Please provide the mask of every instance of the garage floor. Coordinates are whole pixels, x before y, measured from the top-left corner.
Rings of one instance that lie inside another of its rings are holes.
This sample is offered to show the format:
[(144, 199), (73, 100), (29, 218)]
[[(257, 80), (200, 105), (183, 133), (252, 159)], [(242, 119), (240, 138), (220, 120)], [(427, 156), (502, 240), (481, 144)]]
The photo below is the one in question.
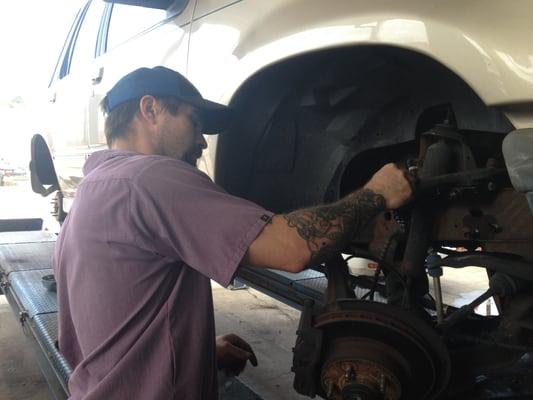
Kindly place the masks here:
[(7, 302), (6, 297), (0, 294), (0, 399), (5, 400), (51, 400), (51, 396), (48, 393), (48, 387), (42, 376), (33, 353), (29, 350), (29, 346), (20, 326), (16, 320), (11, 308)]
[[(299, 317), (299, 312), (252, 289), (230, 291), (214, 284), (213, 289), (216, 316), (217, 334), (236, 333), (249, 342), (257, 355), (259, 366), (255, 368), (249, 366), (242, 375), (241, 380), (266, 400), (290, 400), (307, 398), (296, 394), (292, 389), (292, 374), (290, 370), (295, 333)], [(4, 296), (0, 296), (0, 400), (51, 400), (46, 383), (40, 372), (33, 354), (29, 349), (24, 334)]]

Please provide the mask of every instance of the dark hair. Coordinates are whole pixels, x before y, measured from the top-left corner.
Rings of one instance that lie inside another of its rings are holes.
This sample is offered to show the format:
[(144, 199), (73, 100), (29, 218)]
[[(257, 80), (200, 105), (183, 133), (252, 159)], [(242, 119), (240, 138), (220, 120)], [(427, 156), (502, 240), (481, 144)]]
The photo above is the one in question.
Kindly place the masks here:
[[(139, 99), (131, 100), (117, 106), (108, 115), (107, 110), (107, 96), (101, 100), (100, 106), (102, 111), (106, 117), (104, 130), (108, 147), (111, 147), (113, 141), (121, 137), (126, 137), (129, 126), (135, 116), (139, 110)], [(172, 97), (161, 97), (153, 96), (162, 103), (163, 108), (173, 115), (177, 115), (180, 103), (179, 99)]]

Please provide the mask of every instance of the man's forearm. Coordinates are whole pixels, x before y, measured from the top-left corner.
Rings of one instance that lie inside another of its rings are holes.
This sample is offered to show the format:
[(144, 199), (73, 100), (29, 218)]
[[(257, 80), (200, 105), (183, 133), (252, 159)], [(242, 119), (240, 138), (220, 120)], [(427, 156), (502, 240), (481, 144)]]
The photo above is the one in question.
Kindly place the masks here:
[(360, 189), (334, 203), (307, 209), (299, 210), (283, 215), (289, 227), (296, 229), (299, 236), (304, 239), (311, 254), (310, 262), (320, 262), (337, 252), (341, 251), (357, 234), (361, 232), (371, 219), (375, 217), (378, 213), (386, 209), (386, 202), (383, 196), (375, 193), (368, 189)]

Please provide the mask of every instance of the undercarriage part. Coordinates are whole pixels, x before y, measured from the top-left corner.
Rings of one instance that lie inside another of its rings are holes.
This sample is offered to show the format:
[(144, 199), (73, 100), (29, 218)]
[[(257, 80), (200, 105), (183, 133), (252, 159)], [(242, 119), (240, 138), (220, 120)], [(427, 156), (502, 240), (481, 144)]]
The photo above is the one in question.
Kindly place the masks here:
[(470, 252), (466, 253), (460, 253), (456, 255), (450, 255), (436, 262), (434, 266), (457, 268), (461, 268), (471, 266), (476, 266), (486, 268), (492, 271), (504, 273), (517, 278), (529, 281), (533, 281), (533, 261), (525, 260), (520, 257), (510, 254), (506, 254), (483, 252)]
[[(402, 212), (401, 224), (390, 221), (391, 228), (383, 236), (361, 235), (354, 245), (373, 254), (377, 261), (389, 235), (402, 227), (406, 235), (417, 234), (420, 241), (410, 238), (413, 250), (405, 251), (405, 238), (393, 244), (382, 270), (386, 276), (386, 287), (370, 282), (370, 294), (374, 286), (399, 306), (407, 291), (423, 307), (421, 293), (427, 291), (427, 278), (422, 264), (429, 247), (449, 246), (517, 254), (525, 259), (533, 260), (533, 218), (525, 197), (513, 189), (508, 181), (501, 155), (501, 143), (505, 134), (513, 129), (497, 108), (486, 107), (453, 79), (421, 69), (403, 68), (409, 65), (400, 53), (389, 59), (386, 48), (373, 50), (353, 58), (348, 50), (309, 59), (310, 64), (290, 60), (290, 67), (265, 70), (262, 80), (251, 83), (235, 99), (234, 105), (241, 117), (232, 134), (220, 139), (217, 151), (217, 181), (232, 193), (251, 199), (276, 212), (280, 212), (335, 200), (360, 186), (383, 164), (417, 158), (430, 165), (433, 154), (418, 152), (419, 135), (446, 121), (443, 117), (452, 109), (456, 130), (436, 129), (435, 135), (427, 140), (429, 146), (440, 141), (452, 147), (452, 167), (422, 179), (420, 191), (426, 197)], [(348, 295), (350, 291), (343, 287), (344, 294), (330, 301), (328, 307), (308, 304), (303, 314), (295, 348), (295, 386), (300, 393), (325, 396), (329, 391), (348, 398), (361, 394), (369, 398), (383, 394), (371, 370), (377, 364), (385, 376), (402, 376), (402, 355), (386, 361), (372, 359), (339, 371), (345, 361), (336, 361), (340, 350), (352, 360), (363, 357), (354, 352), (372, 339), (360, 333), (360, 327), (370, 326), (387, 336), (394, 336), (391, 326), (401, 326), (416, 330), (408, 319), (399, 317), (408, 314), (431, 332), (424, 336), (440, 339), (431, 327), (432, 319), (422, 321), (405, 309), (403, 314), (391, 305), (375, 310), (383, 318), (376, 320), (374, 312)], [(531, 323), (527, 306), (509, 315), (510, 306), (517, 304), (517, 297), (524, 296), (523, 291), (501, 307), (498, 302), (502, 338), (517, 324), (518, 314), (524, 327)], [(481, 364), (501, 365), (501, 357), (490, 351), (491, 345), (481, 346), (463, 346), (466, 361), (478, 357), (469, 367), (475, 374)], [(412, 261), (412, 269), (426, 285), (406, 285), (398, 267), (405, 252)], [(430, 209), (427, 235), (410, 223), (412, 209), (426, 204)], [(470, 325), (485, 325), (488, 320), (471, 315), (456, 326), (460, 334), (469, 331)], [(318, 326), (317, 319), (336, 308), (344, 313), (335, 324)], [(338, 379), (323, 383), (322, 372), (329, 354), (329, 371), (336, 371)], [(403, 394), (408, 384), (404, 378), (398, 377)], [(522, 343), (514, 338), (506, 343), (512, 346)], [(454, 344), (448, 344), (450, 353), (458, 352)], [(367, 310), (368, 318), (359, 317), (360, 310)], [(489, 336), (491, 341), (503, 343), (497, 336)], [(343, 302), (337, 299), (346, 296), (350, 299)], [(351, 318), (356, 329), (350, 330)], [(363, 364), (360, 374), (354, 372)], [(397, 273), (389, 273), (391, 265)], [(330, 283), (336, 278), (329, 274)], [(249, 102), (250, 97), (260, 102)], [(382, 349), (388, 344), (381, 341)]]
[[(333, 339), (329, 344), (327, 350), (327, 358), (324, 362), (321, 373), (320, 381), (328, 399), (356, 399), (361, 398), (374, 400), (387, 399), (395, 400), (401, 397), (402, 386), (398, 378), (402, 373), (401, 358), (394, 348), (388, 348), (383, 344), (370, 339), (366, 340), (350, 337), (346, 338)], [(378, 362), (371, 360), (382, 357)], [(386, 354), (387, 360), (382, 356)]]
[(503, 168), (498, 168), (491, 167), (487, 168), (479, 168), (467, 171), (455, 173), (444, 174), (434, 177), (421, 180), (416, 193), (423, 194), (429, 194), (433, 192), (441, 192), (448, 187), (453, 187), (453, 191), (450, 192), (450, 197), (457, 197), (464, 188), (474, 188), (479, 191), (479, 187), (485, 186), (487, 191), (494, 191), (495, 185), (508, 180), (507, 170)]
[[(410, 308), (417, 308), (419, 313), (424, 313), (421, 307), (421, 300), (429, 291), (428, 281), (425, 273), (424, 262), (428, 254), (435, 222), (435, 217), (438, 211), (438, 204), (441, 200), (435, 197), (430, 202), (425, 199), (416, 202), (412, 209), (407, 240), (400, 269), (402, 274), (408, 278), (408, 292), (402, 298), (402, 306)], [(455, 131), (445, 126), (441, 126), (422, 134), (420, 145), (420, 156), (423, 161), (422, 166), (418, 168), (418, 179), (423, 182), (449, 173), (465, 151), (461, 142), (457, 140)], [(398, 305), (397, 300), (399, 296), (389, 298), (389, 303)], [(461, 149), (461, 154), (457, 155), (457, 149)]]
[[(418, 204), (411, 214), (410, 229), (403, 260), (401, 268), (403, 274), (412, 277), (420, 277), (424, 272), (423, 267), (430, 241), (435, 211), (434, 204)], [(452, 148), (443, 140), (439, 140), (428, 147), (426, 151), (425, 161), (421, 169), (419, 167), (419, 179), (422, 180), (447, 173), (451, 165), (452, 159)]]
[(443, 322), (438, 326), (441, 330), (445, 331), (451, 328), (470, 314), (474, 313), (475, 308), (476, 308), (491, 297), (496, 296), (501, 298), (512, 297), (523, 287), (522, 283), (505, 274), (497, 272), (489, 278), (489, 289), (474, 300), (453, 313)]
[(524, 129), (510, 132), (504, 140), (502, 148), (506, 163), (513, 186), (518, 191), (525, 192), (532, 212), (533, 212), (533, 129)]
[(53, 208), (52, 209), (52, 215), (58, 222), (62, 223), (65, 219), (67, 215), (67, 214), (64, 210), (63, 201), (64, 203), (64, 196), (62, 190), (57, 190), (54, 197), (51, 203)]
[(528, 400), (533, 398), (533, 388), (531, 384), (533, 381), (533, 356), (530, 354), (526, 354), (517, 361), (513, 366), (505, 368), (501, 370), (485, 374), (479, 378), (475, 385), (471, 388), (457, 396), (449, 398), (451, 400), (520, 400)]
[(439, 324), (439, 328), (443, 331), (450, 329), (469, 315), (474, 313), (475, 308), (476, 308), (484, 302), (493, 296), (496, 293), (491, 289), (489, 289), (475, 299), (469, 304), (462, 307), (453, 313), (441, 323)]
[(308, 303), (302, 314), (294, 354), (293, 370), (295, 374), (294, 387), (298, 392), (312, 397), (318, 395), (330, 400), (396, 400), (405, 399), (414, 400), (439, 399), (445, 391), (450, 377), (450, 360), (448, 352), (442, 340), (424, 321), (401, 309), (383, 304), (356, 300), (352, 291), (346, 290), (347, 264), (339, 256), (327, 264), (328, 274), (328, 288), (325, 295), (325, 307), (319, 307)]
[(431, 253), (426, 260), (426, 266), (428, 271), (428, 275), (432, 277), (434, 290), (435, 301), (437, 316), (437, 323), (440, 324), (443, 322), (444, 316), (444, 312), (443, 301), (440, 277), (443, 275), (442, 268), (443, 267), (435, 266), (435, 262), (440, 261), (440, 256), (435, 253)]
[[(319, 315), (315, 318), (315, 327), (324, 331), (322, 361), (320, 377), (322, 390), (325, 394), (330, 393), (329, 399), (342, 400), (355, 399), (359, 397), (346, 397), (346, 393), (350, 393), (357, 388), (361, 400), (374, 399), (387, 400), (410, 399), (435, 399), (440, 398), (449, 381), (449, 357), (446, 349), (440, 338), (424, 322), (402, 310), (379, 303), (361, 302), (354, 300), (340, 300), (338, 304), (339, 310)], [(367, 392), (367, 397), (362, 396), (363, 391)]]

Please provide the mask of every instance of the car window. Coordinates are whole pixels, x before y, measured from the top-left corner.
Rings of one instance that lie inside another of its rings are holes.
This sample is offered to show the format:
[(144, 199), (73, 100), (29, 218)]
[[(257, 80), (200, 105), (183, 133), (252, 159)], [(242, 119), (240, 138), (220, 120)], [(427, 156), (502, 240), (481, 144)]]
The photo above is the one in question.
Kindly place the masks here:
[(83, 66), (90, 64), (95, 57), (98, 33), (103, 12), (106, 4), (100, 0), (93, 0), (90, 5), (86, 13), (76, 40), (69, 71), (71, 73), (79, 69)]
[(74, 7), (71, 11), (74, 18), (64, 42), (52, 75), (49, 85), (50, 87), (55, 80), (63, 78), (68, 72), (68, 56), (70, 52), (70, 46), (74, 36), (77, 31), (77, 28), (85, 8), (85, 3), (77, 2), (80, 4), (76, 6), (76, 2), (72, 2), (74, 3)]
[(167, 13), (165, 10), (148, 8), (144, 7), (126, 5), (114, 3), (111, 13), (111, 17), (107, 39), (107, 50), (110, 50), (124, 42), (139, 33), (153, 26), (167, 17)]

